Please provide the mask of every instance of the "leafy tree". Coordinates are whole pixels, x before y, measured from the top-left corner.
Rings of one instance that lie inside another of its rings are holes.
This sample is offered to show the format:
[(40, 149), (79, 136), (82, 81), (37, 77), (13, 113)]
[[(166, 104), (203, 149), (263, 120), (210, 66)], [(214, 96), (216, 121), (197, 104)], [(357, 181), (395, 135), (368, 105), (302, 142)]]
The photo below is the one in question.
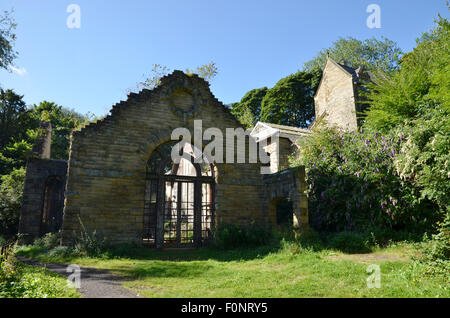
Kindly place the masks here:
[(5, 145), (14, 140), (19, 140), (24, 137), (29, 119), (25, 103), (22, 99), (24, 96), (17, 95), (12, 89), (4, 90), (0, 88), (0, 149), (2, 149)]
[(448, 75), (450, 71), (450, 49), (448, 45), (450, 38), (449, 34), (450, 26), (448, 20), (440, 17), (434, 30), (421, 38), (413, 51), (403, 56), (400, 71), (378, 79), (376, 83), (371, 85), (371, 89), (368, 95), (370, 107), (366, 114), (365, 126), (380, 131), (386, 131), (397, 125), (401, 124), (406, 120), (422, 117), (440, 104), (445, 111), (449, 111), (450, 95), (450, 80)]
[(11, 16), (11, 12), (5, 10), (1, 16), (0, 14), (0, 68), (6, 69), (8, 70), (13, 61), (17, 56), (17, 52), (15, 52), (13, 47), (16, 37), (14, 31), (16, 27), (16, 24), (14, 20)]
[(0, 154), (0, 175), (9, 174), (13, 170), (25, 166), (28, 157), (32, 149), (32, 142), (24, 140), (21, 140), (16, 142), (12, 142), (3, 148)]
[(374, 38), (361, 41), (351, 37), (344, 38), (340, 37), (330, 48), (319, 51), (316, 57), (304, 64), (304, 70), (308, 71), (320, 77), (322, 70), (325, 65), (328, 56), (338, 62), (345, 60), (352, 68), (364, 67), (369, 70), (380, 70), (385, 73), (391, 73), (399, 69), (402, 52), (396, 43), (384, 37), (379, 40)]
[(248, 128), (255, 125), (260, 119), (261, 111), (261, 106), (263, 98), (265, 97), (268, 91), (267, 86), (262, 88), (256, 89), (251, 90), (244, 95), (240, 102), (232, 103), (231, 106), (231, 110), (232, 114), (236, 116), (241, 123)]
[(314, 103), (313, 98), (315, 86), (313, 88), (313, 74), (300, 71), (280, 80), (276, 85), (267, 92), (262, 101), (261, 110), (261, 120), (267, 122), (278, 124), (288, 125), (298, 127), (307, 127), (313, 118), (314, 114)]
[(22, 194), (25, 176), (25, 168), (23, 167), (18, 169), (14, 169), (11, 174), (5, 175), (0, 178), (0, 235), (6, 237), (15, 235), (18, 231), (18, 227), (20, 212), (22, 201)]

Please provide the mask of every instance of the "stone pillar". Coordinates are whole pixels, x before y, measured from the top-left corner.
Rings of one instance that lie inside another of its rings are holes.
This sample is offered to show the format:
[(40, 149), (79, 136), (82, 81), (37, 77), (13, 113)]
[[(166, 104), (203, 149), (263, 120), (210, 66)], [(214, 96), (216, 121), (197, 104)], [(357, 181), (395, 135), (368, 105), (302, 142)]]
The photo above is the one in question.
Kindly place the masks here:
[(51, 122), (41, 121), (39, 130), (38, 131), (38, 135), (32, 149), (32, 155), (34, 158), (45, 159), (51, 159), (51, 145), (52, 129)]
[(293, 223), (294, 227), (298, 228), (301, 230), (306, 230), (309, 226), (308, 198), (306, 192), (305, 194), (306, 188), (305, 168), (306, 167), (302, 166), (298, 168), (297, 174), (297, 178), (298, 186), (296, 190), (297, 192), (294, 196), (293, 204), (294, 214), (293, 219), (294, 217)]

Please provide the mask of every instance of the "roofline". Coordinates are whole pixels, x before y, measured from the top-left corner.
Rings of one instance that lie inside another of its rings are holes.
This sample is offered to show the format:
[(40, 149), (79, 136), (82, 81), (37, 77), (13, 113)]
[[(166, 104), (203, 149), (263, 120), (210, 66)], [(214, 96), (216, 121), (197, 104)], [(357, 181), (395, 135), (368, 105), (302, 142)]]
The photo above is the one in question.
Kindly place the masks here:
[(353, 75), (343, 68), (339, 63), (335, 62), (332, 58), (328, 56), (327, 59), (326, 63), (322, 71), (322, 76), (320, 81), (313, 98), (315, 99), (321, 87), (323, 80), (323, 74), (327, 66), (329, 61), (331, 62), (346, 74), (352, 78), (353, 78)]

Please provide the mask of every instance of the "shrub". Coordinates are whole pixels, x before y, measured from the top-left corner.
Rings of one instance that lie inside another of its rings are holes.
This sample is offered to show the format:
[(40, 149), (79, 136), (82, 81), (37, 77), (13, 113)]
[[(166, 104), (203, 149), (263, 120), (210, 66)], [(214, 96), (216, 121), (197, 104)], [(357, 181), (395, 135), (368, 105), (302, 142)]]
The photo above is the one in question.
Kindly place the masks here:
[(438, 233), (434, 235), (428, 245), (424, 248), (422, 258), (417, 259), (416, 261), (426, 265), (426, 274), (442, 274), (448, 277), (448, 273), (450, 272), (450, 213), (447, 213), (445, 219), (439, 223), (438, 228)]
[(395, 165), (397, 157), (401, 155), (402, 143), (406, 140), (402, 130), (393, 130), (389, 135), (383, 135), (367, 131), (349, 132), (340, 132), (336, 130), (318, 127), (310, 137), (301, 140), (298, 158), (294, 160), (294, 164), (302, 164), (306, 167), (310, 207), (310, 223), (316, 229), (322, 231), (356, 231), (363, 232), (375, 227), (412, 231), (423, 231), (431, 228), (441, 214), (437, 213), (438, 208), (434, 202), (421, 195), (422, 188), (411, 179), (401, 177)]
[(1, 176), (0, 181), (0, 234), (8, 238), (17, 234), (18, 228), (21, 204), (22, 204), (22, 195), (25, 176), (25, 168), (14, 169), (10, 174)]
[(65, 257), (70, 255), (73, 253), (73, 249), (71, 247), (65, 246), (57, 246), (59, 247), (55, 247), (48, 251), (48, 256), (52, 258)]
[(107, 249), (107, 244), (106, 238), (96, 232), (96, 230), (89, 232), (85, 227), (80, 217), (79, 219), (81, 230), (75, 241), (73, 248), (74, 253), (76, 254), (94, 257), (99, 256), (104, 253)]
[(46, 250), (50, 250), (59, 246), (60, 246), (61, 240), (61, 232), (57, 232), (59, 233), (48, 233), (43, 236), (43, 237), (35, 239), (33, 246), (35, 246)]
[(16, 260), (11, 249), (11, 253), (5, 257), (0, 257), (0, 298), (49, 298), (72, 297), (79, 297), (79, 296), (74, 289), (68, 289), (66, 280), (56, 274), (48, 272), (47, 269), (24, 265)]
[(370, 252), (372, 243), (369, 237), (361, 233), (357, 233), (353, 232), (344, 231), (332, 235), (328, 238), (327, 243), (328, 246), (345, 252), (352, 253), (359, 253)]
[(396, 169), (402, 179), (415, 184), (420, 190), (420, 199), (430, 201), (437, 205), (442, 212), (450, 210), (450, 184), (449, 180), (450, 162), (450, 111), (441, 106), (437, 106), (433, 109), (425, 110), (420, 118), (407, 122), (403, 128), (406, 137), (401, 149), (400, 153), (395, 162)]
[(273, 237), (273, 233), (267, 229), (253, 223), (249, 226), (245, 226), (230, 224), (224, 224), (220, 225), (215, 234), (216, 246), (222, 249), (230, 249), (242, 247), (248, 247), (266, 245), (272, 241)]
[(431, 246), (427, 254), (431, 259), (436, 260), (450, 261), (450, 213), (446, 213), (446, 217), (443, 221), (439, 223), (438, 233), (435, 235), (433, 235), (432, 242)]

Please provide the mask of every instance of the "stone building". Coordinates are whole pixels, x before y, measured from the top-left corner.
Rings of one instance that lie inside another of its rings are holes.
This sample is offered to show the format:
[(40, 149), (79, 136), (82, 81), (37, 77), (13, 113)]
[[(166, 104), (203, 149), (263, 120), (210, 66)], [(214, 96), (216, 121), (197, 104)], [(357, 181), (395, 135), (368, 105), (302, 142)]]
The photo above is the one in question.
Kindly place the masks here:
[[(183, 150), (185, 169), (171, 159), (171, 150), (173, 145), (172, 132), (177, 128), (187, 128), (193, 138), (191, 144), (202, 152), (209, 141), (205, 141), (198, 147), (195, 136), (206, 132), (208, 128), (214, 127), (225, 133), (229, 128), (240, 129), (240, 124), (227, 108), (212, 95), (207, 82), (195, 75), (189, 76), (178, 70), (161, 79), (161, 84), (153, 90), (144, 89), (138, 94), (130, 94), (127, 100), (114, 105), (109, 116), (72, 133), (70, 155), (67, 165), (66, 180), (60, 179), (65, 185), (64, 207), (62, 215), (62, 228), (63, 244), (71, 244), (83, 231), (100, 233), (112, 243), (136, 242), (155, 247), (171, 247), (200, 246), (213, 239), (214, 230), (218, 225), (227, 223), (245, 225), (255, 223), (266, 227), (277, 223), (276, 202), (285, 197), (291, 202), (293, 223), (300, 227), (308, 226), (308, 215), (304, 173), (303, 167), (275, 172), (269, 175), (261, 174), (261, 163), (250, 160), (249, 148), (253, 141), (251, 136), (245, 136), (245, 149), (238, 148), (234, 138), (225, 140), (226, 146), (234, 150), (235, 156), (246, 158), (243, 163), (196, 162), (194, 153)], [(49, 158), (41, 158), (28, 161), (24, 203), (22, 211), (20, 232), (34, 237), (55, 229), (47, 229), (42, 221), (46, 212), (44, 205), (38, 202), (46, 191), (53, 197), (52, 188), (44, 191), (46, 180), (60, 175), (59, 171), (47, 170), (38, 173), (39, 179), (35, 175), (34, 160), (43, 165)], [(201, 120), (202, 128), (196, 131), (195, 120)], [(29, 201), (28, 196), (33, 196), (34, 201)], [(32, 194), (31, 188), (36, 189), (36, 194)]]
[[(69, 161), (50, 160), (51, 125), (43, 123), (32, 157), (28, 160), (19, 232), (32, 238), (51, 232), (62, 230), (63, 244), (72, 244), (82, 232), (97, 232), (113, 243), (136, 242), (153, 247), (176, 247), (201, 246), (214, 239), (214, 230), (222, 224), (249, 225), (255, 223), (265, 227), (275, 226), (286, 221), (299, 228), (308, 227), (308, 208), (304, 167), (289, 168), (289, 157), (295, 148), (297, 140), (310, 134), (311, 130), (260, 122), (240, 140), (238, 136), (228, 136), (228, 129), (244, 130), (228, 108), (214, 97), (207, 82), (195, 75), (187, 75), (178, 70), (161, 79), (160, 85), (152, 90), (145, 89), (137, 94), (130, 94), (127, 100), (116, 104), (105, 118), (72, 133)], [(324, 118), (328, 125), (352, 130), (357, 128), (357, 84), (362, 73), (328, 59), (315, 99), (316, 116)], [(207, 133), (211, 127), (223, 131), (226, 149), (232, 149), (232, 161), (221, 161), (197, 161), (207, 151), (212, 135)], [(172, 150), (180, 135), (172, 134), (182, 127), (192, 138), (182, 147), (176, 148), (182, 159), (174, 162)], [(250, 150), (254, 145), (263, 149), (256, 160)]]

